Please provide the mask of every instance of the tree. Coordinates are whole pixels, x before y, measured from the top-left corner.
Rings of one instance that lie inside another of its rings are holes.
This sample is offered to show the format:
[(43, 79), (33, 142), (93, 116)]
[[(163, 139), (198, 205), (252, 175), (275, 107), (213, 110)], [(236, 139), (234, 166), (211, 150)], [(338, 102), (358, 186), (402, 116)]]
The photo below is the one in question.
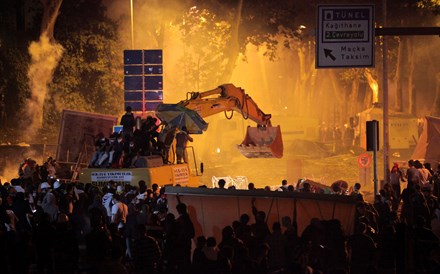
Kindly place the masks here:
[[(414, 73), (417, 66), (418, 52), (422, 45), (413, 36), (403, 36), (399, 37), (394, 37), (395, 44), (394, 51), (396, 52), (394, 62), (391, 62), (391, 76), (393, 80), (395, 88), (394, 93), (394, 110), (399, 112), (406, 111), (415, 115), (421, 114), (416, 110), (422, 106), (416, 102), (416, 93), (417, 85)], [(410, 26), (423, 27), (435, 25), (435, 19), (439, 9), (440, 5), (434, 1), (426, 0), (407, 0), (403, 1), (388, 1), (388, 26), (399, 26), (403, 27)], [(403, 107), (403, 101), (406, 97), (408, 101), (407, 107)], [(424, 83), (418, 83), (420, 87)], [(406, 91), (407, 96), (404, 95), (404, 91)], [(435, 73), (431, 77), (435, 78)]]
[[(22, 120), (22, 110), (30, 93), (26, 71), (27, 73), (30, 58), (27, 52), (27, 44), (30, 37), (35, 38), (32, 34), (33, 28), (32, 22), (35, 18), (26, 14), (25, 6), (32, 6), (31, 3), (27, 5), (24, 4), (25, 0), (6, 0), (0, 2), (0, 20), (2, 23), (0, 27), (0, 75), (2, 76), (0, 80), (0, 95), (4, 96), (5, 106), (5, 112), (7, 120), (6, 128), (2, 128), (2, 133), (0, 136), (0, 141), (16, 142), (20, 141), (19, 136), (20, 130), (17, 126), (17, 121)], [(25, 22), (29, 22), (29, 26), (26, 26)]]
[(57, 43), (53, 35), (54, 28), (59, 12), (62, 0), (41, 0), (42, 8), (42, 16), (40, 36), (37, 41), (32, 41), (29, 46), (29, 53), (31, 57), (31, 61), (28, 70), (29, 86), (31, 92), (23, 112), (25, 119), (21, 119), (24, 123), (25, 132), (23, 132), (23, 137), (29, 141), (34, 142), (38, 131), (42, 129), (43, 123), (43, 114), (48, 86), (51, 82), (53, 73), (63, 52), (62, 46)]
[(182, 38), (186, 47), (186, 52), (184, 59), (186, 63), (185, 67), (189, 67), (190, 81), (196, 81), (198, 87), (212, 86), (212, 83), (228, 83), (240, 54), (246, 59), (246, 50), (248, 45), (254, 45), (264, 50), (264, 54), (272, 60), (276, 60), (277, 56), (276, 52), (280, 45), (287, 47), (291, 46), (291, 38), (299, 36), (296, 31), (299, 26), (294, 22), (295, 14), (291, 1), (247, 1), (241, 0), (231, 1), (194, 1), (194, 5), (185, 13), (179, 26), (182, 33)]
[(17, 137), (14, 129), (17, 127), (16, 123), (12, 123), (12, 121), (16, 121), (20, 119), (20, 110), (25, 105), (26, 99), (30, 95), (29, 87), (27, 83), (27, 76), (26, 72), (28, 67), (29, 60), (29, 56), (20, 51), (16, 48), (7, 48), (7, 44), (4, 45), (0, 51), (0, 75), (2, 75), (0, 82), (0, 94), (4, 95), (6, 108), (5, 110), (7, 119), (6, 128), (1, 129), (3, 133), (0, 140), (4, 140), (15, 141)]
[(80, 1), (66, 1), (61, 9), (62, 16), (58, 19), (54, 34), (66, 50), (55, 72), (53, 83), (50, 87), (50, 97), (45, 111), (47, 112), (45, 125), (50, 128), (57, 128), (60, 120), (60, 115), (63, 109), (69, 109), (107, 114), (116, 114), (123, 108), (122, 103), (123, 90), (122, 79), (122, 50), (118, 40), (117, 23), (106, 16), (105, 9), (100, 0), (84, 0)]

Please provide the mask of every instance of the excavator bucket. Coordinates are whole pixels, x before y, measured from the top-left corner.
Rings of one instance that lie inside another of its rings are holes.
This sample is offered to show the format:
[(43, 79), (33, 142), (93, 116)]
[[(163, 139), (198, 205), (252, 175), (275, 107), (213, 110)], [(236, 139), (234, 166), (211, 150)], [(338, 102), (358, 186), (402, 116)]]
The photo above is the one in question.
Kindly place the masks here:
[(244, 156), (248, 158), (282, 158), (283, 154), (283, 146), (282, 137), (281, 133), (280, 126), (272, 127), (252, 127), (248, 126), (246, 136), (243, 142), (239, 145), (236, 146)]

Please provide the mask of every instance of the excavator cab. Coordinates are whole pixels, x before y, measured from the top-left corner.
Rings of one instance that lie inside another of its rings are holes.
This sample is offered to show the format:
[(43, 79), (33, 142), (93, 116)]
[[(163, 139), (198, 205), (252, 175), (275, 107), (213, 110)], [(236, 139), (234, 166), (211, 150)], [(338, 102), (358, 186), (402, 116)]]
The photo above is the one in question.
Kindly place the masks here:
[(241, 144), (237, 146), (238, 150), (247, 158), (282, 158), (283, 154), (283, 144), (280, 126), (279, 125), (275, 127), (269, 126), (264, 126), (252, 127), (248, 126), (245, 138)]

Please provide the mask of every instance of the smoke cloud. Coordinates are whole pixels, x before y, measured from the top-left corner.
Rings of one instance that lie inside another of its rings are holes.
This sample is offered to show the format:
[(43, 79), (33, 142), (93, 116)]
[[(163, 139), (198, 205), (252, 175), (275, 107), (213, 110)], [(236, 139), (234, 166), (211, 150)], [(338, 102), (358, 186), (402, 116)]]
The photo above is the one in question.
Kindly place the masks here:
[(5, 182), (9, 182), (13, 179), (18, 177), (18, 170), (19, 164), (18, 164), (14, 162), (8, 161), (5, 163), (4, 170), (4, 171), (0, 173), (0, 178), (1, 184), (4, 184)]
[(31, 95), (26, 108), (27, 116), (29, 120), (27, 123), (29, 126), (26, 130), (26, 134), (28, 139), (33, 140), (39, 129), (41, 129), (43, 125), (43, 114), (44, 104), (48, 90), (48, 86), (52, 80), (53, 73), (65, 49), (59, 44), (50, 40), (46, 32), (44, 32), (38, 41), (30, 43), (29, 52), (31, 56), (31, 64), (28, 71), (29, 85), (31, 91)]

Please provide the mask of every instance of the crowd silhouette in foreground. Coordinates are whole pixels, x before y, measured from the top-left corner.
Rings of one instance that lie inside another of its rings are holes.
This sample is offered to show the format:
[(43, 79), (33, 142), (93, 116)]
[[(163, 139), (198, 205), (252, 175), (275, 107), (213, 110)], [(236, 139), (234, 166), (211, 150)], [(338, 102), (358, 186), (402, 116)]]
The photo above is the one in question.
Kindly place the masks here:
[[(391, 181), (382, 188), (371, 204), (365, 201), (358, 183), (351, 187), (342, 181), (331, 186), (329, 195), (355, 195), (357, 201), (353, 232), (344, 232), (338, 219), (327, 220), (313, 219), (300, 234), (294, 216), (280, 216), (280, 220), (270, 224), (266, 222), (266, 213), (257, 209), (252, 202), (253, 216), (244, 214), (222, 229), (221, 238), (200, 235), (196, 236), (191, 218), (187, 212), (187, 205), (178, 201), (176, 209), (177, 216), (169, 212), (165, 189), (156, 185), (148, 186), (144, 180), (134, 185), (119, 186), (110, 182), (102, 190), (89, 184), (75, 183), (62, 183), (45, 171), (44, 176), (22, 176), (0, 186), (0, 273), (224, 273), (360, 273), (440, 273), (440, 213), (438, 201), (439, 171), (434, 171), (417, 161), (408, 161), (409, 167), (404, 173), (398, 165), (391, 172)], [(306, 181), (294, 186), (283, 181), (277, 191), (323, 192), (318, 187)], [(403, 187), (398, 193), (396, 184)], [(255, 188), (251, 182), (249, 188)]]

